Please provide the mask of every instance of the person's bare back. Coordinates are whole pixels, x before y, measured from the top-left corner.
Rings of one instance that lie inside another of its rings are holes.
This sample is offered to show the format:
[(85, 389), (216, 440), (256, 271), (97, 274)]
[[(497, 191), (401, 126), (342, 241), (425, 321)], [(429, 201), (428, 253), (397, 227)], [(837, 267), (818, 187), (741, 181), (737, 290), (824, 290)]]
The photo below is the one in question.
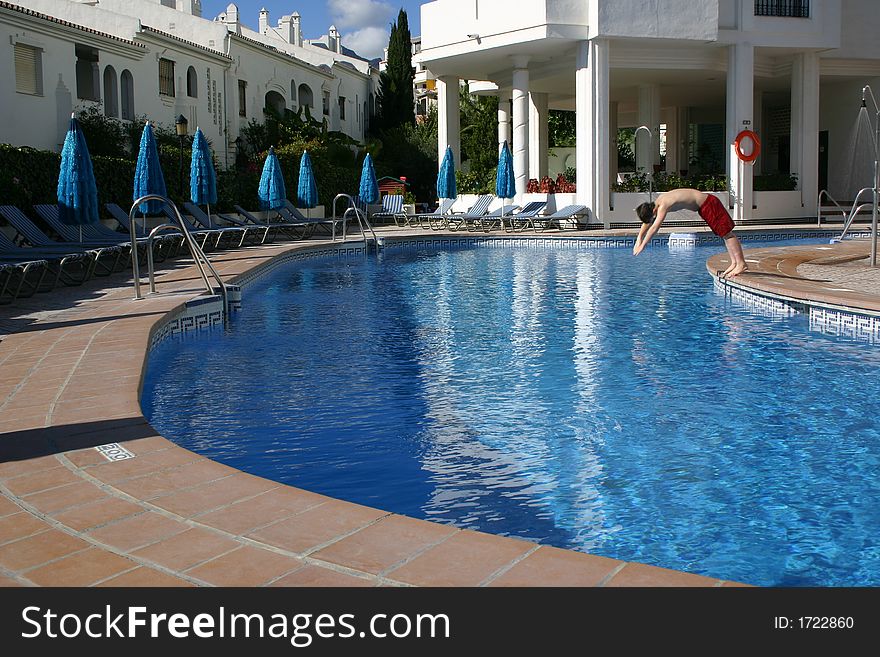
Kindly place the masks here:
[(668, 191), (658, 196), (656, 202), (656, 206), (658, 210), (662, 208), (667, 212), (674, 212), (680, 210), (689, 210), (697, 213), (707, 198), (707, 194), (699, 190), (686, 188), (681, 188)]

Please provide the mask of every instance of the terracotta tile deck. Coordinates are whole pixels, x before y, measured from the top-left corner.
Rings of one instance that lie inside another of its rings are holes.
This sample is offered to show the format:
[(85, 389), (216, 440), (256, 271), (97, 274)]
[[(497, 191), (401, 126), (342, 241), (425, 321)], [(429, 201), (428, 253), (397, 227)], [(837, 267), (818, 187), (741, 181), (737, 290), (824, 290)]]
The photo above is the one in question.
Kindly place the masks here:
[[(23, 300), (0, 311), (0, 586), (384, 586), (437, 585), (448, 586), (660, 586), (664, 585), (721, 586), (719, 580), (572, 552), (407, 518), (314, 494), (248, 475), (184, 450), (156, 434), (140, 413), (139, 388), (151, 330), (166, 314), (200, 293), (192, 268), (178, 261), (158, 274), (160, 294), (134, 302), (129, 277), (119, 274)], [(793, 256), (782, 249), (772, 249), (739, 282), (827, 298), (829, 291), (797, 274), (797, 265), (811, 260), (810, 249), (797, 248)], [(322, 240), (314, 238), (305, 242), (254, 247), (210, 256), (228, 281), (291, 249), (311, 248)], [(109, 463), (94, 447), (118, 441), (136, 458)], [(880, 310), (880, 299), (864, 291), (842, 296), (854, 305)], [(384, 229), (384, 235), (425, 235), (424, 231)], [(710, 271), (725, 267), (722, 255), (708, 263)], [(860, 246), (845, 243), (839, 251), (855, 254)], [(767, 271), (783, 284), (758, 275)]]

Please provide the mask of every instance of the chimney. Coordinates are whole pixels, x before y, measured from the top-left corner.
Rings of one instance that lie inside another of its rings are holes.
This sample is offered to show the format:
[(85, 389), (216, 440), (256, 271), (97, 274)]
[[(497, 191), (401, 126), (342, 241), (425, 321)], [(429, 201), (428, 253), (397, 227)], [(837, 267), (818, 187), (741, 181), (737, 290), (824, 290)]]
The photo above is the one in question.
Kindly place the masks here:
[(265, 7), (260, 10), (259, 15), (259, 32), (262, 34), (266, 34), (269, 24), (269, 12)]
[(278, 21), (278, 30), (284, 40), (289, 43), (294, 43), (294, 29), (292, 17), (293, 16), (285, 15)]
[(330, 50), (338, 53), (341, 52), (341, 41), (338, 30), (335, 25), (331, 25), (329, 29), (328, 38), (328, 47)]
[(291, 16), (293, 25), (294, 39), (291, 43), (302, 48), (303, 42), (301, 24), (301, 17), (299, 13), (295, 11)]
[(231, 3), (227, 6), (225, 14), (225, 21), (228, 31), (233, 32), (237, 34), (241, 34), (241, 29), (239, 21), (239, 11), (237, 5)]

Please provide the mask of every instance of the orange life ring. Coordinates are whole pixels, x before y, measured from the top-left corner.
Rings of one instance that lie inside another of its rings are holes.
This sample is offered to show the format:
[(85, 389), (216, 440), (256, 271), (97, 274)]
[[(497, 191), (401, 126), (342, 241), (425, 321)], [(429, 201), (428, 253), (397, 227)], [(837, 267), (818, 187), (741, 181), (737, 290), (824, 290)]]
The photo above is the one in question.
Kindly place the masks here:
[[(736, 137), (734, 141), (735, 152), (738, 158), (745, 163), (750, 163), (755, 161), (760, 154), (761, 144), (757, 134), (753, 131), (749, 130), (742, 130)], [(753, 144), (752, 152), (747, 155), (742, 152), (741, 145), (742, 140), (746, 138), (751, 140)]]

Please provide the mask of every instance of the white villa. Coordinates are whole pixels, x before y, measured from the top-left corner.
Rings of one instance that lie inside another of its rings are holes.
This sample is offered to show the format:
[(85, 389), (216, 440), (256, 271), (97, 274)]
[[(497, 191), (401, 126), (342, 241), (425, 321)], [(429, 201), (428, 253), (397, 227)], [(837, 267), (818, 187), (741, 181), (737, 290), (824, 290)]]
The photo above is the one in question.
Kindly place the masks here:
[(7, 65), (0, 70), (0, 82), (5, 118), (0, 124), (0, 142), (59, 150), (72, 110), (95, 103), (106, 116), (128, 121), (140, 116), (171, 126), (180, 114), (187, 118), (190, 135), (198, 125), (213, 143), (217, 158), (228, 165), (234, 161), (238, 131), (253, 118), (262, 119), (265, 106), (280, 110), (308, 106), (314, 118), (327, 121), (329, 127), (361, 140), (375, 111), (378, 71), (372, 64), (343, 46), (341, 37), (333, 25), (321, 39), (305, 40), (299, 13), (282, 16), (273, 27), (266, 9), (253, 16), (257, 31), (243, 25), (237, 6), (232, 4), (214, 20), (202, 18), (199, 0), (24, 0), (19, 3), (0, 1), (0, 37), (5, 45)]
[[(439, 154), (450, 144), (458, 157), (460, 141), (457, 91), (460, 80), (472, 80), (471, 89), (500, 95), (498, 140), (511, 139), (519, 203), (525, 194), (527, 179), (545, 176), (548, 168), (547, 109), (576, 110), (577, 201), (591, 208), (590, 221), (608, 226), (634, 221), (633, 208), (648, 195), (612, 193), (612, 183), (617, 180), (617, 128), (647, 126), (637, 132), (636, 151), (637, 167), (649, 171), (661, 162), (661, 135), (667, 172), (686, 172), (698, 148), (714, 153), (725, 164), (731, 192), (724, 195), (737, 220), (816, 217), (818, 193), (824, 188), (840, 200), (851, 200), (853, 179), (870, 184), (874, 155), (853, 163), (857, 132), (863, 87), (868, 84), (880, 98), (880, 4), (875, 0), (434, 0), (421, 7), (421, 50), (416, 59), (436, 81), (439, 109)], [(774, 171), (796, 175), (799, 187), (794, 191), (753, 191), (753, 176)], [(755, 164), (742, 164), (733, 150), (734, 139), (744, 129), (755, 131), (763, 145)], [(875, 122), (878, 110), (868, 98), (869, 119)], [(575, 199), (551, 199), (558, 207)], [(872, 130), (864, 130), (862, 137), (870, 141)]]

